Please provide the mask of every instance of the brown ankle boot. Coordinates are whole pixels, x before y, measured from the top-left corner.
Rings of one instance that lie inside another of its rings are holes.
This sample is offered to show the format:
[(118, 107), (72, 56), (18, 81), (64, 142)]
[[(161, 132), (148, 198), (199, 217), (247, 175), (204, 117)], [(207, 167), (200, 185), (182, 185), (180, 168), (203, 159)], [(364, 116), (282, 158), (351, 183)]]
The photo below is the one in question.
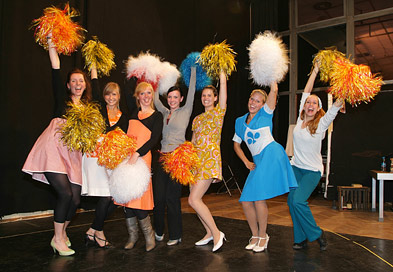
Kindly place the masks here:
[(155, 238), (149, 215), (147, 217), (141, 220), (139, 220), (139, 223), (140, 225), (146, 241), (146, 251), (151, 251), (155, 246)]
[(127, 242), (124, 247), (124, 249), (132, 249), (138, 239), (138, 225), (136, 217), (132, 217), (130, 218), (126, 218), (126, 222), (127, 228), (129, 234), (129, 238)]

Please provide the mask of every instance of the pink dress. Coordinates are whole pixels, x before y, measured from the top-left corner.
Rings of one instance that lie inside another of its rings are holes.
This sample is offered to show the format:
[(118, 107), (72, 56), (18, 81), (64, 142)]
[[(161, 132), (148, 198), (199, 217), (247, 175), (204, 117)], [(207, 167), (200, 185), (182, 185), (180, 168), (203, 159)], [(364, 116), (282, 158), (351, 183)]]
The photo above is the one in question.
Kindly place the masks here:
[(226, 109), (221, 109), (218, 103), (216, 107), (195, 117), (192, 126), (192, 130), (194, 134), (195, 140), (194, 144), (197, 150), (198, 155), (201, 160), (201, 166), (198, 170), (195, 176), (195, 180), (201, 180), (214, 179), (212, 183), (222, 181), (222, 172), (220, 148), (221, 134)]
[(59, 118), (53, 118), (49, 125), (38, 138), (29, 154), (23, 167), (22, 171), (32, 175), (33, 179), (49, 184), (43, 172), (48, 172), (66, 174), (70, 182), (78, 185), (82, 185), (82, 175), (81, 166), (82, 154), (78, 151), (69, 151), (66, 146), (61, 143), (61, 134), (58, 130), (61, 124), (65, 123), (65, 119)]

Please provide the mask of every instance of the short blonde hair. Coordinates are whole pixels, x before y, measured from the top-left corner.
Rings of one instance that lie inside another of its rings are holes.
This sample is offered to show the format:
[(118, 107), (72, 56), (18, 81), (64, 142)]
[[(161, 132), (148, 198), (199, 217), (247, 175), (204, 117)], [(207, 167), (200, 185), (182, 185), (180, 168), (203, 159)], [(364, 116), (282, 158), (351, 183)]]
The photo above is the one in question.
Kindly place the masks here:
[(262, 102), (265, 103), (266, 103), (267, 98), (267, 94), (264, 90), (260, 89), (255, 89), (251, 92), (250, 97), (254, 94), (256, 93), (260, 93), (263, 97)]
[(103, 96), (107, 95), (113, 92), (117, 92), (119, 95), (120, 97), (120, 87), (117, 83), (113, 82), (108, 82), (105, 86), (103, 90)]
[[(140, 107), (140, 103), (138, 97), (140, 93), (147, 89), (151, 89), (153, 95), (154, 97), (154, 89), (150, 83), (144, 82), (140, 82), (136, 87), (135, 91), (134, 96), (136, 99), (136, 103), (138, 108)], [(154, 101), (153, 98), (150, 104), (150, 105), (152, 109), (155, 109), (154, 105)]]

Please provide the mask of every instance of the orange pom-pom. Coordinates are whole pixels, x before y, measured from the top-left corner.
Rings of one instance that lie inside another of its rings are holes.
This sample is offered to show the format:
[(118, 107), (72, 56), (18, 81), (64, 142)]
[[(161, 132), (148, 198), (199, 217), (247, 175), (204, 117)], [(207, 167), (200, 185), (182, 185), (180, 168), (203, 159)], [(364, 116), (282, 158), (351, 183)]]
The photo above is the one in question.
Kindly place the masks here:
[(369, 66), (360, 64), (360, 65), (354, 64), (348, 60), (340, 58), (335, 60), (334, 69), (331, 75), (331, 87), (329, 91), (335, 98), (341, 98), (354, 106), (363, 102), (368, 103), (380, 91), (382, 83), (382, 76), (377, 76), (372, 74)]
[(97, 149), (98, 160), (98, 164), (102, 165), (109, 169), (113, 169), (117, 167), (124, 159), (133, 154), (136, 150), (136, 137), (131, 137), (124, 133), (121, 129), (117, 127), (117, 128), (112, 131), (108, 132), (104, 137)]
[(164, 171), (170, 174), (171, 178), (181, 184), (184, 185), (195, 184), (194, 174), (200, 165), (200, 160), (197, 154), (197, 152), (192, 143), (187, 141), (181, 145), (173, 151), (169, 153), (163, 153), (160, 158), (161, 163), (162, 161)]
[(51, 35), (52, 41), (58, 53), (68, 55), (77, 50), (78, 47), (81, 46), (84, 40), (84, 32), (87, 31), (77, 24), (73, 22), (71, 18), (80, 15), (75, 9), (69, 7), (68, 2), (65, 6), (64, 10), (62, 10), (53, 6), (44, 9), (43, 16), (32, 21), (32, 27), (35, 27), (35, 32), (34, 34), (36, 42), (48, 50), (48, 46), (47, 37)]

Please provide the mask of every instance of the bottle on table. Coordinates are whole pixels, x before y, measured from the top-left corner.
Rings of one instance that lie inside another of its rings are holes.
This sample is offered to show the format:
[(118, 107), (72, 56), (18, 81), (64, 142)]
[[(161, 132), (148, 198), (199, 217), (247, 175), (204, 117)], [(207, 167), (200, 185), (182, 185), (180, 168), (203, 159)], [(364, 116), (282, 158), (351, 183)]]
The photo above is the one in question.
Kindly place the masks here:
[(386, 170), (386, 166), (385, 157), (382, 157), (381, 170), (381, 171), (385, 172)]

